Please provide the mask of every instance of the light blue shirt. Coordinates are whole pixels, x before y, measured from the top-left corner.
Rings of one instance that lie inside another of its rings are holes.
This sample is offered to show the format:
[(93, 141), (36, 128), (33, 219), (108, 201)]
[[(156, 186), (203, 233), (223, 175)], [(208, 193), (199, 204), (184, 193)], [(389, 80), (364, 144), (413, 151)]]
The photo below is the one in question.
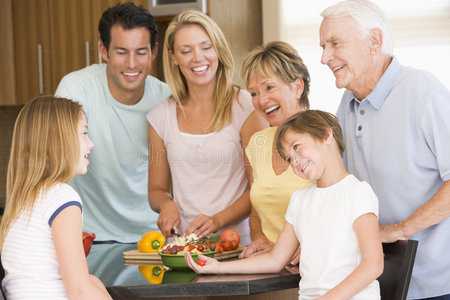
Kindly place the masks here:
[(148, 146), (146, 113), (170, 96), (170, 92), (166, 84), (153, 77), (148, 76), (145, 83), (145, 90), (142, 99), (134, 105), (125, 105), (120, 103), (113, 98), (108, 88), (106, 72), (106, 64), (96, 64), (68, 74), (62, 79), (56, 91), (57, 96), (65, 97), (81, 103), (86, 114), (89, 135), (95, 145), (89, 157), (90, 162), (87, 174), (75, 177), (70, 183), (79, 193), (83, 202), (83, 231), (96, 233), (97, 240), (114, 240), (122, 242), (137, 242), (144, 232), (158, 229), (156, 222), (158, 215), (150, 209), (147, 190), (148, 182)]
[[(434, 77), (426, 72), (402, 66), (394, 57), (392, 62), (371, 93), (361, 101), (357, 100), (354, 94), (348, 90), (343, 95), (337, 114), (343, 130), (346, 149), (344, 155), (344, 161), (350, 173), (354, 174), (357, 178), (370, 184), (379, 198), (379, 216), (380, 224), (393, 224), (405, 219), (429, 200), (450, 177), (450, 92)], [(450, 293), (450, 218), (410, 237), (419, 241), (417, 253), (408, 295), (408, 299), (426, 298)]]

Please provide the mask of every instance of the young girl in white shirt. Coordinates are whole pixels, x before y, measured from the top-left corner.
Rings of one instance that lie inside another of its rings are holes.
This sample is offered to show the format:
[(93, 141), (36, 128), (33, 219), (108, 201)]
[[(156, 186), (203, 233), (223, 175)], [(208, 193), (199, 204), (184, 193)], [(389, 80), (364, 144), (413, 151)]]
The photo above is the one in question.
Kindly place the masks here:
[(94, 145), (88, 136), (86, 119), (81, 105), (67, 99), (47, 96), (34, 99), (25, 105), (17, 117), (13, 134), (11, 152), (7, 174), (7, 187), (5, 213), (2, 219), (0, 234), (1, 260), (6, 273), (2, 283), (2, 289), (8, 299), (112, 299), (101, 281), (89, 273), (82, 242), (82, 204), (79, 195), (67, 183), (75, 175), (86, 174), (89, 162), (88, 157)]
[(277, 149), (281, 156), (291, 164), (295, 174), (305, 179), (316, 181), (313, 185), (299, 190), (293, 193), (286, 214), (286, 222), (276, 244), (271, 252), (241, 260), (226, 262), (219, 262), (211, 258), (200, 256), (206, 263), (205, 267), (197, 265), (189, 254), (185, 254), (185, 260), (192, 269), (198, 273), (270, 273), (279, 272), (287, 264), (300, 243), (302, 247), (299, 267), (301, 278), (299, 285), (299, 299), (380, 299), (379, 285), (376, 280), (383, 271), (383, 255), (378, 223), (378, 204), (376, 196), (368, 184), (360, 181), (346, 172), (342, 159), (344, 148), (341, 128), (336, 117), (329, 113), (315, 110), (309, 110), (292, 115), (277, 129), (276, 140)]

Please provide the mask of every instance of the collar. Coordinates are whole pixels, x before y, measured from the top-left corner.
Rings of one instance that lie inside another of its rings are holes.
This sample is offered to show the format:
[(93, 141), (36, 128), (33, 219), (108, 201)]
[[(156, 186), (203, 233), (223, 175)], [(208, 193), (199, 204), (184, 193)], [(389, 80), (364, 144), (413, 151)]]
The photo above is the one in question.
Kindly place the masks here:
[(386, 70), (382, 76), (377, 83), (375, 87), (369, 95), (364, 99), (360, 101), (356, 97), (352, 91), (351, 93), (350, 108), (353, 112), (354, 102), (360, 103), (365, 100), (367, 101), (377, 110), (381, 109), (381, 108), (394, 86), (401, 71), (403, 67), (394, 56), (391, 62)]

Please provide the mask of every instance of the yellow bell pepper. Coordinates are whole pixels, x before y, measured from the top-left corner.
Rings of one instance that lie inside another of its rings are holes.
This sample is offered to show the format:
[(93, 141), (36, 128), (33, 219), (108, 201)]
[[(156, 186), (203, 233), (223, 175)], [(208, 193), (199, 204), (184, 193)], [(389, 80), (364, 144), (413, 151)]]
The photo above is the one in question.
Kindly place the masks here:
[(165, 271), (163, 270), (161, 266), (145, 265), (140, 265), (139, 267), (139, 271), (149, 283), (154, 284), (159, 284), (162, 282), (164, 274)]
[(164, 244), (166, 239), (165, 238), (160, 232), (156, 231), (150, 231), (143, 234), (140, 241), (138, 242), (137, 247), (139, 251), (147, 253), (157, 252), (158, 251), (162, 248)]

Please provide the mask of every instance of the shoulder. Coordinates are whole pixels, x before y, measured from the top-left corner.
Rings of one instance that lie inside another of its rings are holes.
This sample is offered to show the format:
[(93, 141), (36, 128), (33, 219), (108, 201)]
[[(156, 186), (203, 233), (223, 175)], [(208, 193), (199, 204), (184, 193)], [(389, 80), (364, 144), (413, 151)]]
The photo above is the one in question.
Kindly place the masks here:
[(64, 183), (60, 183), (53, 186), (48, 190), (46, 194), (48, 198), (62, 198), (71, 199), (71, 201), (76, 201), (81, 202), (81, 199), (79, 195), (75, 190), (75, 189), (68, 184)]
[(268, 127), (266, 128), (261, 130), (253, 134), (249, 142), (249, 146), (253, 145), (259, 147), (259, 148), (267, 146), (272, 146), (272, 145), (277, 128), (278, 127)]
[(152, 117), (152, 118), (155, 117), (161, 116), (161, 114), (165, 114), (166, 113), (170, 110), (172, 106), (176, 105), (175, 101), (170, 97), (168, 98), (156, 106), (147, 113), (147, 118)]
[(155, 77), (148, 75), (146, 79), (146, 89), (150, 91), (150, 92), (154, 94), (161, 95), (165, 98), (166, 98), (170, 95), (170, 91), (168, 85), (164, 82)]

